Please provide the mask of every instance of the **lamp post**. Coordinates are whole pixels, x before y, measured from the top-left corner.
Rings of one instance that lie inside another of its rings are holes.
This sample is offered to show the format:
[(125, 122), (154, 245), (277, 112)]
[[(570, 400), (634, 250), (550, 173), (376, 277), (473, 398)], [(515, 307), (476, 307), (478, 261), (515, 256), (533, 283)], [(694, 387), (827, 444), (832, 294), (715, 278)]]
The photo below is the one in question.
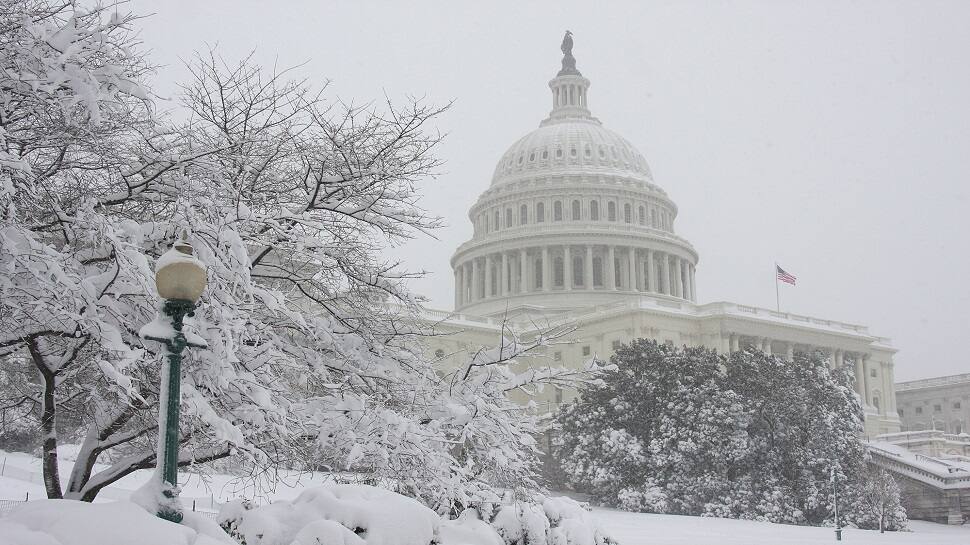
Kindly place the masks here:
[(842, 534), (842, 529), (840, 523), (838, 505), (838, 478), (835, 465), (831, 469), (831, 481), (832, 485), (834, 509), (835, 527), (836, 540), (841, 542)]
[(177, 496), (177, 484), (181, 367), (182, 351), (186, 346), (205, 348), (205, 342), (198, 338), (188, 339), (183, 332), (184, 317), (193, 315), (195, 304), (206, 285), (206, 271), (204, 265), (194, 257), (192, 245), (180, 239), (156, 261), (156, 289), (164, 302), (160, 314), (150, 323), (141, 328), (140, 337), (164, 344), (166, 355), (159, 392), (160, 403), (165, 405), (159, 407), (159, 441), (156, 459), (156, 479), (161, 479), (161, 497), (158, 502), (159, 508), (158, 517), (178, 523), (183, 519)]

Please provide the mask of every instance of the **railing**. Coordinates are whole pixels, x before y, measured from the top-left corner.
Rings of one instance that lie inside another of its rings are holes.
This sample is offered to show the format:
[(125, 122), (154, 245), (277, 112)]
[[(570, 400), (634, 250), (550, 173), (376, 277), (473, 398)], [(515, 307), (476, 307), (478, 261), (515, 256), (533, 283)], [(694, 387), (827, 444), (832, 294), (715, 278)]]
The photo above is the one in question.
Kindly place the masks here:
[(902, 391), (933, 387), (970, 383), (970, 372), (962, 374), (916, 380), (896, 383), (895, 388), (897, 392)]
[[(867, 326), (830, 320), (825, 320), (809, 316), (794, 314), (786, 312), (779, 312), (775, 310), (727, 302), (714, 302), (698, 306), (699, 313), (711, 315), (722, 314), (731, 314), (752, 315), (775, 321), (780, 320), (787, 322), (814, 325), (861, 335), (869, 336)], [(889, 339), (878, 337), (870, 337), (877, 341), (888, 345)]]

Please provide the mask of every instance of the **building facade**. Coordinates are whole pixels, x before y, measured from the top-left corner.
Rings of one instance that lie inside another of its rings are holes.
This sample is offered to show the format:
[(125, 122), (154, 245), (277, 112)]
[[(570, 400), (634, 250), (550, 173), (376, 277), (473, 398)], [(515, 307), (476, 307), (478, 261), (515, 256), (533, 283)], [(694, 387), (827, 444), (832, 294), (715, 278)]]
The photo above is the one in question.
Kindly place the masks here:
[(903, 431), (937, 430), (952, 435), (960, 435), (970, 432), (970, 373), (903, 382), (895, 384), (898, 412)]
[[(497, 344), (505, 320), (526, 333), (540, 324), (570, 322), (577, 326), (570, 345), (557, 347), (544, 356), (576, 366), (594, 356), (606, 359), (619, 345), (638, 337), (678, 345), (709, 347), (725, 353), (752, 347), (791, 358), (795, 352), (821, 350), (828, 356), (831, 367), (850, 366), (866, 409), (866, 432), (872, 435), (899, 431), (893, 386), (893, 349), (887, 339), (870, 334), (865, 326), (724, 302), (698, 303), (695, 273), (700, 258), (692, 245), (674, 230), (679, 207), (655, 181), (644, 157), (629, 141), (605, 127), (591, 112), (588, 99), (591, 82), (575, 68), (575, 59), (564, 49), (563, 69), (549, 83), (552, 109), (536, 130), (517, 140), (499, 160), (489, 186), (468, 212), (474, 228), (473, 237), (458, 248), (451, 259), (455, 279), (454, 312), (426, 311), (425, 319), (435, 321), (442, 334), (428, 342), (440, 360), (458, 365), (481, 346)], [(576, 394), (553, 390), (537, 401), (555, 405)]]

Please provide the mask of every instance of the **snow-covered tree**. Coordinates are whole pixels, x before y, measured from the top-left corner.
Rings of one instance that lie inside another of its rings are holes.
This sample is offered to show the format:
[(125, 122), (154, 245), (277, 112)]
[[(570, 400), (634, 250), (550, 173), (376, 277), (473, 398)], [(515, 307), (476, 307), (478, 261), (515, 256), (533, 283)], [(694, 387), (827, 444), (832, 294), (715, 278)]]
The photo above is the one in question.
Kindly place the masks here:
[(905, 509), (900, 502), (900, 489), (894, 478), (884, 469), (870, 464), (862, 486), (856, 490), (852, 499), (855, 507), (848, 514), (846, 521), (858, 527), (869, 529), (879, 529), (880, 532), (901, 530), (905, 528), (907, 519)]
[[(533, 333), (525, 341), (509, 330), (459, 372), (442, 375), (418, 349), (425, 331), (414, 321), (415, 302), (403, 285), (412, 274), (382, 257), (385, 247), (437, 227), (438, 219), (419, 208), (419, 187), (440, 166), (434, 152), (441, 137), (429, 126), (444, 109), (415, 100), (362, 107), (324, 100), (320, 91), (284, 72), (267, 72), (248, 59), (231, 64), (210, 53), (189, 62), (192, 79), (184, 85), (176, 123), (156, 113), (146, 79), (147, 62), (132, 39), (133, 16), (118, 16), (115, 8), (84, 10), (70, 2), (0, 0), (0, 145), (0, 355), (5, 379), (18, 387), (0, 392), (4, 409), (35, 417), (48, 496), (92, 500), (103, 487), (136, 470), (154, 466), (161, 348), (138, 337), (139, 327), (155, 318), (160, 303), (153, 284), (153, 262), (180, 236), (186, 237), (208, 269), (208, 287), (187, 327), (206, 341), (208, 349), (188, 349), (184, 363), (180, 466), (191, 466), (232, 456), (254, 471), (307, 465), (355, 473), (418, 497), (439, 509), (480, 498), (495, 484), (532, 486), (539, 416), (509, 401), (508, 392), (587, 380), (593, 368), (576, 371), (524, 363), (517, 356), (538, 351), (558, 338), (556, 330)], [(66, 482), (58, 472), (57, 445), (79, 441), (81, 450)], [(26, 361), (35, 377), (16, 377)]]
[(868, 485), (867, 454), (861, 439), (863, 416), (860, 401), (853, 388), (852, 375), (843, 369), (831, 370), (822, 354), (797, 354), (793, 362), (748, 349), (725, 357), (706, 349), (677, 349), (645, 340), (638, 340), (618, 350), (611, 361), (617, 368), (602, 375), (602, 384), (585, 388), (581, 397), (561, 412), (557, 454), (573, 486), (592, 492), (599, 501), (631, 510), (757, 519), (800, 524), (820, 524), (832, 517), (832, 501), (829, 477), (834, 466), (843, 485), (845, 519), (864, 523), (862, 492)]

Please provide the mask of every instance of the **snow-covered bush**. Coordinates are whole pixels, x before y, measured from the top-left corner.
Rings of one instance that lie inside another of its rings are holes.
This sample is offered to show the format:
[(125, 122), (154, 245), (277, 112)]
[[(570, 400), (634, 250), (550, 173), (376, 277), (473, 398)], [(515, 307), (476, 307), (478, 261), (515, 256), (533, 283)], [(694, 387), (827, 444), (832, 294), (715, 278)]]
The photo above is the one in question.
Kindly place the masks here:
[[(591, 493), (597, 501), (628, 510), (740, 518), (799, 524), (823, 524), (832, 514), (830, 472), (834, 466), (843, 488), (842, 514), (859, 527), (878, 527), (878, 519), (863, 498), (873, 498), (867, 466), (868, 456), (861, 440), (863, 417), (860, 401), (853, 388), (852, 375), (844, 369), (832, 370), (820, 354), (796, 354), (794, 362), (755, 351), (740, 351), (726, 358), (706, 349), (692, 348), (678, 349), (646, 340), (638, 340), (618, 350), (611, 361), (617, 368), (603, 373), (600, 383), (583, 388), (581, 398), (564, 408), (559, 418), (561, 432), (556, 441), (556, 456), (573, 486)], [(887, 528), (898, 529), (897, 517), (898, 491), (884, 489)]]
[(39, 500), (25, 503), (0, 519), (0, 542), (20, 545), (234, 545), (233, 541), (212, 522), (189, 514), (184, 524), (174, 524), (163, 520), (130, 502), (93, 503), (65, 500)]
[(219, 524), (245, 545), (291, 545), (315, 543), (314, 539), (319, 539), (321, 543), (342, 543), (349, 545), (429, 545), (438, 533), (440, 520), (437, 514), (415, 500), (384, 489), (363, 485), (331, 485), (307, 489), (292, 501), (279, 501), (263, 506), (246, 509), (237, 504), (228, 504), (221, 510), (218, 518)]
[(548, 497), (538, 496), (534, 502), (520, 501), (502, 506), (496, 513), (491, 524), (507, 545), (610, 545), (615, 543), (589, 512), (589, 507), (567, 497)]

